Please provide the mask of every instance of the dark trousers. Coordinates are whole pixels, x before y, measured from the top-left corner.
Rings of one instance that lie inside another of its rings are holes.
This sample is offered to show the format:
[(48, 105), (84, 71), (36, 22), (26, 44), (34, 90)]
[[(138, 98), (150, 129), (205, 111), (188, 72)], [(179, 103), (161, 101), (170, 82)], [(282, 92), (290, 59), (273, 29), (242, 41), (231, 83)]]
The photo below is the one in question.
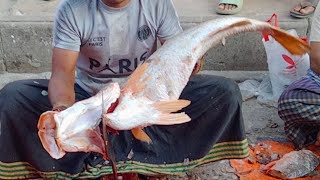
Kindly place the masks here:
[[(113, 135), (111, 142), (113, 146), (116, 158), (118, 162), (129, 163), (129, 161), (145, 163), (155, 165), (181, 163), (188, 161), (198, 160), (206, 156), (213, 146), (220, 143), (227, 143), (244, 142), (245, 136), (241, 108), (242, 98), (237, 84), (230, 80), (222, 77), (203, 75), (197, 75), (192, 77), (180, 97), (182, 99), (186, 99), (191, 100), (191, 104), (183, 110), (191, 117), (192, 121), (184, 124), (169, 126), (151, 126), (144, 129), (154, 142), (150, 145), (134, 139), (130, 131), (121, 131), (119, 135)], [(93, 153), (86, 153), (82, 152), (72, 153), (67, 153), (63, 158), (58, 160), (52, 159), (42, 146), (39, 139), (37, 125), (40, 114), (52, 108), (49, 102), (47, 94), (48, 84), (48, 80), (25, 80), (17, 81), (7, 84), (0, 92), (0, 179), (8, 177), (10, 174), (1, 175), (3, 171), (15, 173), (15, 169), (10, 167), (15, 163), (28, 163), (39, 172), (65, 172), (71, 174), (76, 174), (88, 170), (89, 167), (103, 166), (104, 162), (100, 155)], [(77, 85), (75, 85), (76, 100), (78, 101), (90, 97), (86, 92)], [(231, 157), (230, 156), (223, 155), (225, 151), (228, 155), (228, 148), (223, 148), (215, 155), (213, 160), (207, 159), (204, 163), (218, 159), (216, 157), (222, 155), (220, 159)], [(240, 157), (246, 156), (248, 148), (246, 144), (236, 147)], [(132, 158), (128, 159), (128, 155), (131, 150), (134, 154)], [(152, 167), (144, 167), (149, 169), (152, 172)], [(237, 158), (238, 154), (231, 156)], [(156, 173), (162, 173), (160, 170)], [(133, 168), (132, 172), (136, 172)]]

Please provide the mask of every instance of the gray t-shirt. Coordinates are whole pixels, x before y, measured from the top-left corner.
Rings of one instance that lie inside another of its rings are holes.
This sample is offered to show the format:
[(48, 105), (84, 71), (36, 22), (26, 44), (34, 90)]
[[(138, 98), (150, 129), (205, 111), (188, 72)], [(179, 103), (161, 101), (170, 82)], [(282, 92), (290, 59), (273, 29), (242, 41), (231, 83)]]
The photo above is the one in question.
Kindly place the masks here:
[(129, 75), (155, 51), (157, 47), (157, 37), (161, 42), (171, 38), (182, 31), (177, 14), (173, 6), (172, 0), (130, 0), (129, 4), (125, 7), (120, 9), (115, 9), (107, 6), (100, 0), (63, 0), (58, 7), (55, 19), (54, 28), (53, 46), (58, 48), (79, 51), (79, 55), (76, 67), (76, 83), (89, 93), (93, 95), (103, 86), (114, 78), (124, 77)]

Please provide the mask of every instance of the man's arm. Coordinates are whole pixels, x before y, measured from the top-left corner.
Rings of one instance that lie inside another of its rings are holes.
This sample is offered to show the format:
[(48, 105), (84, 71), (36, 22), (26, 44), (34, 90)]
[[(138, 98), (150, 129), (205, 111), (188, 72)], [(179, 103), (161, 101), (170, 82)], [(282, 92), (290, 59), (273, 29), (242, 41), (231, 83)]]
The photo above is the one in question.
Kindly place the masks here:
[(320, 75), (320, 42), (312, 42), (310, 43), (311, 47), (310, 58), (310, 63), (311, 69), (319, 75)]
[(311, 48), (310, 57), (310, 67), (313, 71), (319, 75), (320, 75), (320, 4), (319, 2), (317, 6), (312, 21), (312, 23), (310, 37), (310, 44)]
[(75, 80), (75, 68), (79, 52), (76, 51), (66, 50), (58, 48), (53, 48), (52, 65), (52, 72), (51, 77), (49, 82), (48, 93), (49, 99), (54, 109), (61, 107), (68, 107), (75, 103), (75, 98), (74, 86)]

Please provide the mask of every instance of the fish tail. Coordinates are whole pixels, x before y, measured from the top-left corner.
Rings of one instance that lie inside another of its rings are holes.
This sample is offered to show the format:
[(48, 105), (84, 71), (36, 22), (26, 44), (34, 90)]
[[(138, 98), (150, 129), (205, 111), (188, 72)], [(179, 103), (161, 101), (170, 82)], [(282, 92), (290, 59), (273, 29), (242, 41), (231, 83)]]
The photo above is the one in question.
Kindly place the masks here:
[(271, 28), (271, 32), (267, 34), (269, 34), (270, 35), (293, 55), (302, 55), (308, 52), (310, 52), (311, 49), (309, 45), (304, 41), (298, 38), (293, 36), (286, 32), (278, 28), (272, 26)]
[(140, 128), (133, 128), (135, 129), (131, 129), (131, 131), (134, 137), (139, 140), (145, 142), (149, 144), (153, 142), (152, 141), (148, 135)]

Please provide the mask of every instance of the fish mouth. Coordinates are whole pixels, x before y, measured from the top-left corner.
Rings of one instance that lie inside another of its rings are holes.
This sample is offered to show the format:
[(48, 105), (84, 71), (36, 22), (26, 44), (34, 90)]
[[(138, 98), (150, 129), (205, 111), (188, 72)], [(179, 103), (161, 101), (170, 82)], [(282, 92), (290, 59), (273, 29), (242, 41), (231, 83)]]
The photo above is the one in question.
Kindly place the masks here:
[(41, 143), (46, 151), (50, 154), (50, 156), (56, 159), (59, 159), (63, 157), (66, 153), (67, 152), (63, 151), (56, 138), (57, 130), (56, 121), (55, 123), (54, 116), (57, 112), (53, 111), (48, 111), (40, 115), (38, 126), (38, 135), (40, 139)]
[(87, 129), (67, 136), (57, 136), (58, 130), (57, 123), (55, 120), (55, 114), (60, 113), (53, 111), (47, 111), (41, 115), (38, 125), (38, 135), (42, 144), (42, 145), (52, 158), (57, 159), (61, 158), (68, 152), (76, 152), (80, 151), (101, 153), (99, 154), (105, 155), (104, 142), (102, 138), (101, 133), (99, 127)]

